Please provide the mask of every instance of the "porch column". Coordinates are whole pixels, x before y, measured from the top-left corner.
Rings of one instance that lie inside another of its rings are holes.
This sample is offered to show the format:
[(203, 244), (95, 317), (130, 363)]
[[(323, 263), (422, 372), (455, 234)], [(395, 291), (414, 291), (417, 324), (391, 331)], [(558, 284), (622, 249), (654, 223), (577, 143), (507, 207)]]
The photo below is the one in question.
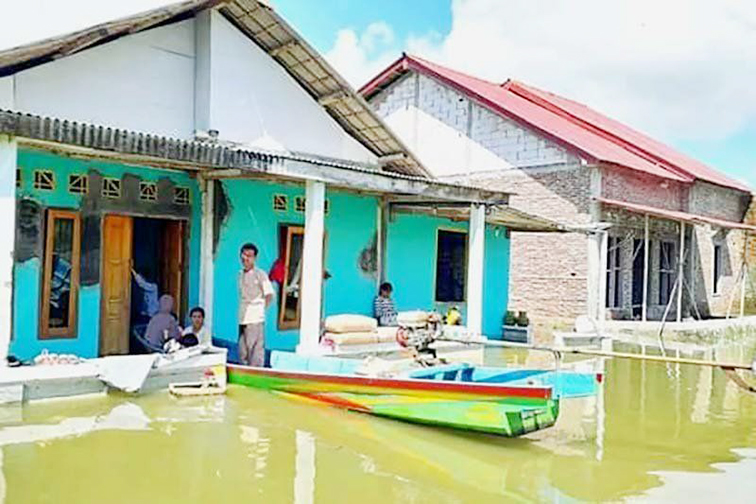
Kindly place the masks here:
[(294, 492), (294, 504), (311, 504), (314, 502), (316, 469), (316, 446), (314, 436), (309, 432), (300, 430), (296, 430), (296, 444), (295, 467)]
[(677, 322), (681, 322), (682, 318), (682, 309), (683, 287), (684, 265), (685, 241), (685, 221), (680, 221), (680, 240), (678, 267), (678, 281), (677, 304)]
[(645, 214), (644, 239), (644, 256), (643, 289), (642, 321), (647, 321), (648, 307), (649, 273), (650, 242), (649, 219), (649, 215)]
[(376, 249), (377, 255), (376, 259), (377, 265), (377, 276), (378, 286), (382, 283), (386, 281), (387, 275), (387, 238), (389, 218), (389, 206), (385, 198), (381, 198), (378, 204), (377, 215), (377, 226)]
[(17, 141), (12, 137), (0, 135), (0, 215), (4, 216), (0, 228), (0, 232), (5, 238), (0, 245), (0, 367), (5, 366), (11, 337), (13, 305), (13, 274), (16, 212), (15, 187), (15, 178), (17, 166)]
[(324, 218), (325, 196), (325, 183), (309, 180), (306, 183), (305, 224), (302, 265), (300, 341), (296, 353), (316, 353), (319, 343), (321, 320), (323, 268)]
[(485, 224), (486, 210), (485, 205), (472, 204), (470, 209), (468, 266), (467, 285), (467, 330), (473, 334), (482, 334), (483, 310), (483, 289), (484, 267), (485, 235)]
[(208, 327), (213, 327), (214, 289), (214, 256), (213, 252), (214, 232), (214, 197), (215, 181), (202, 178), (201, 181), (202, 191), (201, 246), (200, 279), (200, 305), (205, 309), (205, 322)]
[(599, 294), (597, 315), (599, 328), (603, 329), (606, 318), (606, 296), (608, 286), (607, 283), (607, 276), (606, 272), (608, 264), (608, 242), (609, 232), (604, 230), (600, 234), (600, 259), (599, 284)]

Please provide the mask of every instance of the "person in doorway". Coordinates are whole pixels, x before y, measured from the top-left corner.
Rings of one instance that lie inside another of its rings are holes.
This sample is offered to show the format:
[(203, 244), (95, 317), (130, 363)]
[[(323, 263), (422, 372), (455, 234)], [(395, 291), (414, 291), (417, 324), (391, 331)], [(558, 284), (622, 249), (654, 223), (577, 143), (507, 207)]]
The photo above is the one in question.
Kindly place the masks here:
[(392, 283), (385, 282), (380, 285), (378, 294), (374, 300), (374, 316), (378, 321), (378, 326), (397, 326), (397, 312), (395, 308), (394, 302), (391, 297), (393, 290)]
[(255, 266), (259, 250), (253, 243), (246, 243), (241, 247), (240, 254), (242, 269), (239, 275), (239, 322), (240, 330), (238, 347), (239, 351), (239, 360), (244, 364), (259, 367), (264, 366), (265, 356), (264, 331), (265, 311), (273, 299), (274, 291), (267, 274)]
[(161, 347), (169, 340), (173, 339), (178, 340), (181, 334), (176, 317), (172, 313), (174, 305), (174, 300), (171, 295), (165, 294), (159, 298), (159, 311), (150, 320), (145, 332), (145, 338), (153, 345), (157, 347)]
[(193, 334), (196, 338), (197, 344), (208, 347), (212, 345), (212, 337), (210, 329), (205, 323), (205, 312), (203, 308), (199, 307), (195, 307), (190, 310), (190, 316), (191, 324), (182, 331), (182, 338)]

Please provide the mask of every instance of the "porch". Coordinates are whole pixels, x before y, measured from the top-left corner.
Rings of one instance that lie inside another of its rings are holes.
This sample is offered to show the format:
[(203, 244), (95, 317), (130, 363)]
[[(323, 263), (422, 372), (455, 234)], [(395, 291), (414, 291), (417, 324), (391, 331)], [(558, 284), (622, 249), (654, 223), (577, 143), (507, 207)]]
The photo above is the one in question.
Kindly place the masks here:
[[(13, 338), (8, 324), (4, 330), (13, 352), (28, 360), (43, 349), (93, 358), (110, 351), (102, 343), (125, 328), (106, 316), (114, 306), (127, 314), (131, 296), (109, 296), (107, 266), (114, 241), (103, 233), (111, 213), (133, 218), (173, 217), (185, 223), (182, 233), (166, 241), (175, 247), (159, 249), (178, 283), (167, 281), (158, 288), (181, 299), (178, 317), (183, 318), (191, 306), (203, 306), (215, 339), (234, 351), (237, 338), (237, 279), (240, 245), (251, 240), (260, 247), (259, 267), (267, 271), (280, 259), (288, 276), (277, 291), (277, 300), (267, 313), (266, 336), (268, 348), (315, 352), (323, 317), (336, 313), (372, 314), (372, 301), (382, 280), (394, 282), (398, 310), (461, 308), (468, 331), (498, 337), (507, 305), (510, 229), (559, 231), (555, 224), (508, 209), (505, 194), (386, 171), (379, 167), (313, 156), (253, 151), (212, 141), (149, 140), (144, 134), (99, 128), (71, 122), (65, 132), (43, 126), (51, 121), (38, 117), (2, 112), (2, 174), (21, 174), (20, 187), (2, 200), (10, 214), (19, 213), (11, 233), (17, 235), (15, 274), (6, 284), (14, 295)], [(55, 275), (44, 254), (54, 250), (48, 240), (67, 227), (71, 265), (69, 311), (64, 334), (45, 333), (43, 314), (49, 305), (44, 286)], [(29, 213), (37, 224), (27, 258), (22, 258)], [(46, 172), (69, 186), (60, 194), (44, 187)], [(87, 190), (71, 195), (80, 174), (86, 176)], [(127, 255), (119, 271), (128, 277), (135, 255)], [(24, 212), (29, 197), (39, 204), (34, 212)], [(71, 226), (50, 226), (57, 217), (70, 220)], [(80, 216), (53, 213), (58, 211), (81, 212)], [(123, 246), (133, 252), (135, 240)], [(129, 353), (122, 347), (111, 353)]]
[(619, 320), (640, 322), (659, 321), (682, 324), (685, 319), (700, 321), (746, 315), (746, 293), (754, 291), (749, 272), (751, 266), (744, 252), (748, 237), (756, 233), (756, 227), (737, 222), (679, 211), (675, 211), (598, 197), (598, 202), (606, 207), (604, 220), (609, 226), (603, 256), (604, 271), (606, 318), (616, 320), (611, 324), (620, 324)]

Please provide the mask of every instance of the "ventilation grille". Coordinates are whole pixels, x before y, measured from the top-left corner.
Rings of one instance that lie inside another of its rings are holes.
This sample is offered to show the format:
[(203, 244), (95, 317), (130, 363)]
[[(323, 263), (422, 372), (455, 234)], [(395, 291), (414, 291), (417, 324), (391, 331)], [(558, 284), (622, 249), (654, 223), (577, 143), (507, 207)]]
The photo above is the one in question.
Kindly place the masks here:
[(102, 191), (102, 196), (108, 198), (115, 199), (119, 199), (121, 196), (121, 180), (113, 178), (103, 178)]
[(69, 193), (83, 195), (88, 193), (88, 176), (79, 174), (70, 174), (68, 180), (68, 189)]
[(157, 201), (158, 197), (158, 193), (157, 184), (153, 182), (149, 182), (141, 181), (139, 185), (139, 194), (140, 200), (145, 201), (153, 202)]
[(54, 173), (50, 170), (35, 170), (34, 175), (34, 183), (33, 185), (34, 189), (51, 191), (55, 189), (55, 182)]

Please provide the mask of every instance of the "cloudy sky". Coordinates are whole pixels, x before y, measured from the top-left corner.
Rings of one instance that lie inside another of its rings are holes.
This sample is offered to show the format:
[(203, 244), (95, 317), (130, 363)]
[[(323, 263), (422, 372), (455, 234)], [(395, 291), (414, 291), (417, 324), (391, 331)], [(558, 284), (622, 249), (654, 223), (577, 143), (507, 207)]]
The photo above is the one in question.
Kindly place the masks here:
[[(570, 0), (384, 0), (378, 3), (359, 0), (272, 0), (279, 11), (357, 87), (406, 51), (496, 82), (514, 78), (582, 102), (627, 123), (756, 186), (756, 2), (747, 0)], [(67, 0), (27, 0), (16, 3), (0, 22), (0, 47), (6, 47), (167, 3), (163, 0)]]

